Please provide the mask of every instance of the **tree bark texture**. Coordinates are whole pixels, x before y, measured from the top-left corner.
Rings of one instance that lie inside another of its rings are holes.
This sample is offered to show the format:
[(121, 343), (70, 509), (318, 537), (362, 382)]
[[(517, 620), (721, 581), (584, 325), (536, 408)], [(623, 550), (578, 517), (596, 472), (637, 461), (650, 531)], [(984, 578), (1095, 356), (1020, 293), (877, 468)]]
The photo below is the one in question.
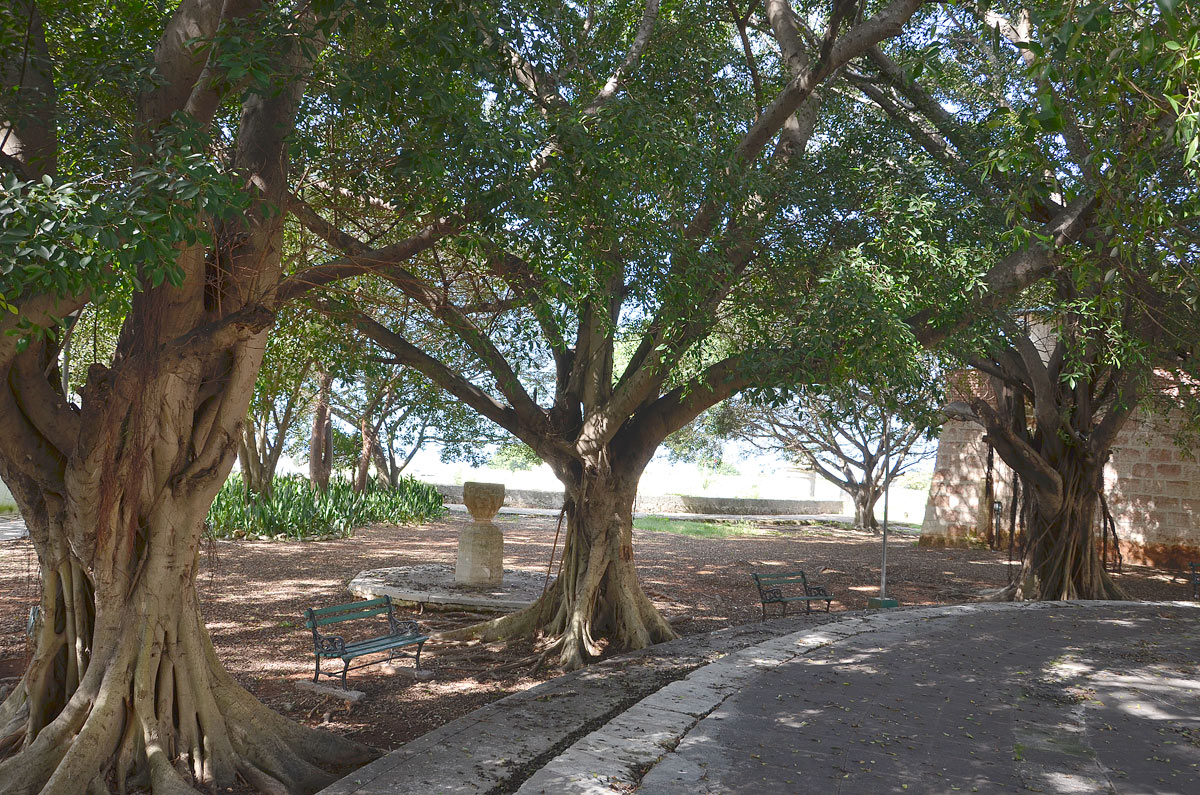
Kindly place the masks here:
[(321, 493), (327, 492), (332, 471), (333, 453), (332, 420), (330, 405), (330, 399), (332, 384), (332, 377), (328, 372), (322, 371), (318, 373), (318, 390), (315, 404), (310, 442), (309, 467), (311, 481), (314, 489)]
[[(302, 49), (286, 38), (262, 42), (279, 82), (274, 92), (246, 94), (231, 159), (248, 193), (244, 210), (228, 220), (200, 219), (214, 227), (215, 249), (177, 243), (175, 265), (182, 274), (180, 287), (164, 284), (134, 293), (110, 365), (93, 364), (77, 405), (68, 402), (56, 366), (60, 336), (34, 337), (20, 349), (14, 317), (0, 318), (0, 473), (14, 492), (38, 557), (43, 589), (31, 661), (17, 687), (0, 706), (0, 792), (4, 795), (101, 793), (138, 787), (157, 793), (191, 792), (195, 786), (222, 788), (245, 782), (266, 793), (311, 792), (335, 779), (327, 770), (366, 762), (374, 753), (356, 743), (304, 728), (276, 714), (239, 686), (219, 663), (201, 614), (194, 580), (205, 513), (232, 467), (268, 331), (274, 321), (272, 288), (280, 279), (282, 221), (278, 208), (286, 191), (286, 148), (315, 48)], [(182, 0), (169, 18), (153, 57), (157, 80), (139, 101), (139, 126), (147, 138), (159, 133), (176, 113), (185, 113), (199, 126), (209, 125), (221, 101), (211, 69), (220, 69), (220, 45), (198, 52), (194, 41), (212, 36), (223, 18), (248, 15), (255, 3)], [(44, 108), (45, 90), (11, 119), (24, 149), (5, 150), (35, 176), (50, 173), (53, 138), (47, 133), (34, 145), (38, 129), (53, 130), (52, 116), (27, 125), (28, 110)], [(89, 298), (46, 294), (18, 295), (20, 319), (52, 329)], [(46, 79), (41, 70), (4, 70), (5, 83), (14, 74)], [(313, 17), (300, 14), (297, 25), (312, 25)], [(39, 39), (29, 51), (47, 50)]]
[[(217, 660), (197, 604), (195, 580), (202, 523), (210, 502), (228, 474), (261, 350), (261, 331), (247, 326), (233, 344), (182, 357), (161, 349), (134, 352), (109, 372), (97, 367), (86, 389), (72, 450), (48, 449), (44, 468), (31, 468), (25, 451), (39, 448), (34, 408), (21, 405), (34, 386), (21, 377), (39, 377), (17, 362), (10, 368), (4, 397), (6, 425), (24, 425), (19, 435), (4, 434), (0, 464), (28, 521), (44, 584), (33, 658), (19, 685), (0, 708), (0, 753), (12, 756), (0, 764), (0, 793), (76, 793), (86, 784), (98, 792), (132, 783), (160, 792), (184, 791), (194, 783), (231, 787), (239, 777), (266, 791), (312, 791), (334, 779), (318, 767), (365, 761), (371, 755), (358, 745), (305, 729), (273, 713), (234, 682)], [(164, 319), (175, 296), (165, 290), (142, 298), (127, 335), (130, 342), (175, 335)]]
[(1102, 563), (1096, 529), (1103, 488), (1103, 458), (1097, 458), (1091, 451), (1055, 438), (1035, 439), (1035, 447), (1042, 452), (1046, 464), (1059, 475), (1058, 482), (1048, 482), (1038, 477), (1021, 461), (1015, 469), (1022, 480), (1024, 520), (1026, 531), (1021, 566), (1011, 585), (1002, 592), (1002, 599), (1018, 600), (1128, 599), (1128, 595), (1111, 578)]
[(534, 604), (519, 612), (444, 636), (450, 638), (478, 638), (486, 641), (541, 634), (550, 640), (545, 653), (558, 653), (559, 664), (571, 671), (599, 657), (606, 647), (613, 650), (637, 649), (678, 637), (651, 602), (638, 582), (633, 559), (632, 532), (632, 511), (637, 489), (637, 474), (574, 468), (574, 477), (564, 478), (567, 528), (556, 580)]
[(1097, 511), (1102, 501), (1104, 467), (1117, 433), (1137, 406), (1138, 386), (1146, 375), (1136, 369), (1100, 368), (1091, 377), (1078, 379), (1073, 385), (1064, 384), (1059, 369), (1066, 360), (1067, 341), (1059, 339), (1047, 357), (1028, 339), (1020, 336), (1016, 347), (976, 363), (991, 372), (991, 399), (972, 398), (973, 420), (985, 428), (990, 445), (1020, 479), (1025, 529), (1021, 565), (1011, 584), (997, 596), (1003, 600), (1124, 599), (1128, 597), (1103, 567), (1097, 535)]
[[(879, 525), (874, 516), (874, 508), (880, 496), (879, 490), (874, 488), (867, 484), (861, 484), (851, 490), (855, 510), (854, 517), (854, 527), (877, 533)], [(874, 473), (868, 473), (869, 477)]]

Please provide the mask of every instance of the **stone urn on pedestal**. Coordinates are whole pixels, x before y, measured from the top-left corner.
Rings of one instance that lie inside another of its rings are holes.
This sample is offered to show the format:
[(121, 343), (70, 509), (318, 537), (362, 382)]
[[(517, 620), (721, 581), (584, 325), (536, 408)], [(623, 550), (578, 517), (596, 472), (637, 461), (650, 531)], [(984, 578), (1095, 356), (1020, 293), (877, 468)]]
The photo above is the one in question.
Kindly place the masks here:
[(456, 584), (472, 586), (496, 586), (503, 583), (503, 534), (493, 520), (504, 501), (505, 485), (497, 483), (467, 482), (463, 484), (463, 500), (473, 519), (472, 524), (460, 529), (454, 580)]

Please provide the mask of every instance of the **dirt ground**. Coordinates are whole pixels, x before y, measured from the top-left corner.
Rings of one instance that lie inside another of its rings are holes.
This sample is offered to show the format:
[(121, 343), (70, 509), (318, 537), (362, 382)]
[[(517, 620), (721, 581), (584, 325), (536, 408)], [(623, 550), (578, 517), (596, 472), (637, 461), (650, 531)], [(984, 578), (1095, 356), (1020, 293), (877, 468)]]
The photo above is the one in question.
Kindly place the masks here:
[[(295, 683), (312, 677), (312, 640), (303, 626), (303, 609), (353, 600), (345, 585), (362, 570), (430, 562), (455, 563), (457, 529), (467, 520), (459, 514), (419, 527), (373, 526), (346, 540), (318, 542), (217, 542), (210, 546), (197, 583), (218, 655), (238, 680), (267, 704), (301, 722), (348, 735), (379, 748), (391, 749), (496, 699), (554, 676), (555, 670), (531, 671), (538, 651), (528, 644), (508, 648), (427, 643), (421, 664), (435, 672), (433, 681), (421, 681), (374, 666), (350, 673), (350, 687), (367, 692), (366, 699), (347, 708), (342, 701), (296, 689)], [(749, 573), (753, 568), (779, 566), (815, 572), (835, 597), (833, 611), (862, 609), (879, 586), (880, 538), (838, 527), (805, 525), (763, 528), (767, 534), (721, 539), (696, 538), (668, 533), (635, 531), (635, 556), (642, 584), (679, 633), (689, 635), (759, 620), (760, 606)], [(918, 548), (913, 535), (900, 535), (889, 544), (888, 591), (905, 606), (969, 602), (1007, 582), (1007, 554), (985, 550)], [(0, 543), (0, 688), (23, 670), (28, 653), (24, 632), (30, 607), (38, 600), (37, 565), (31, 545), (25, 540)], [(555, 533), (554, 519), (501, 514), (507, 567), (545, 573)], [(1135, 599), (1184, 600), (1191, 595), (1181, 573), (1127, 566), (1118, 580)], [(444, 630), (482, 618), (473, 614), (428, 612), (417, 617), (428, 632)]]

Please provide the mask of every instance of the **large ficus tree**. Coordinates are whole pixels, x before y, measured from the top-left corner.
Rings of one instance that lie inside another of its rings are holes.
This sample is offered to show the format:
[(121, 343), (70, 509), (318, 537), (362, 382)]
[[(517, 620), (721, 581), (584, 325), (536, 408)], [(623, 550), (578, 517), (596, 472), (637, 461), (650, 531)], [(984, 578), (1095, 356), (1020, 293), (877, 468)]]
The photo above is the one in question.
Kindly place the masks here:
[[(288, 3), (230, 0), (105, 4), (11, 0), (0, 7), (0, 470), (25, 518), (38, 558), (43, 587), (32, 658), (21, 681), (0, 706), (0, 793), (79, 793), (146, 785), (155, 792), (183, 792), (195, 785), (226, 788), (241, 780), (267, 792), (313, 791), (333, 780), (328, 770), (360, 763), (373, 754), (358, 744), (300, 727), (268, 709), (240, 687), (218, 662), (197, 602), (194, 582), (203, 518), (233, 463), (268, 331), (282, 296), (299, 297), (310, 282), (302, 272), (285, 279), (284, 205), (291, 185), (291, 149), (303, 134), (320, 133), (321, 104), (312, 97), (311, 73), (346, 50), (338, 27), (355, 14), (376, 12), (334, 0)], [(64, 392), (58, 371), (61, 347), (80, 310), (93, 303), (123, 318), (111, 360), (92, 365), (74, 403)], [(384, 27), (400, 19), (402, 10), (382, 16)]]
[[(1200, 248), (1200, 125), (1200, 24), (1194, 3), (1145, 1), (1126, 4), (967, 4), (929, 18), (889, 54), (877, 48), (845, 74), (885, 125), (902, 133), (905, 144), (928, 157), (932, 171), (992, 212), (977, 234), (996, 251), (1008, 240), (1039, 234), (1034, 229), (1063, 206), (1089, 206), (1079, 242), (1064, 257), (1037, 265), (1020, 305), (1036, 328), (1033, 341), (1009, 313), (981, 318), (978, 337), (960, 339), (966, 361), (986, 373), (990, 388), (955, 407), (957, 415), (983, 425), (997, 453), (1020, 477), (1026, 533), (1023, 563), (1003, 597), (1030, 599), (1118, 598), (1123, 595), (1102, 567), (1096, 533), (1103, 510), (1103, 469), (1115, 439), (1144, 396), (1173, 381), (1177, 399), (1195, 365), (1197, 265)], [(925, 234), (907, 245), (941, 247)]]
[[(941, 271), (918, 255), (905, 262), (908, 281), (877, 279), (854, 246), (879, 231), (880, 219), (862, 211), (877, 186), (855, 187), (862, 160), (880, 160), (882, 139), (858, 140), (844, 132), (862, 112), (835, 89), (843, 69), (901, 30), (920, 3), (804, 5), (772, 0), (745, 10), (660, 8), (653, 0), (628, 20), (585, 13), (545, 13), (532, 22), (503, 4), (473, 21), (497, 73), (485, 102), (442, 134), (458, 148), (454, 163), (418, 157), (413, 144), (384, 159), (357, 159), (354, 173), (328, 178), (293, 197), (292, 212), (338, 256), (324, 266), (329, 276), (377, 272), (401, 301), (413, 302), (450, 331), (484, 377), (470, 377), (387, 324), (387, 305), (373, 309), (355, 296), (330, 296), (328, 306), (401, 363), (411, 366), (531, 447), (563, 481), (568, 528), (558, 581), (531, 608), (459, 634), (492, 638), (544, 635), (565, 667), (579, 666), (605, 649), (637, 648), (674, 636), (636, 581), (632, 543), (632, 507), (641, 473), (661, 442), (710, 406), (745, 389), (846, 377), (855, 359), (889, 342), (910, 347), (946, 336), (961, 319), (934, 324), (945, 303), (959, 309), (996, 307), (1060, 257), (1086, 219), (1088, 203), (1048, 205), (1036, 237), (1011, 241), (988, 269), (947, 257)], [(378, 265), (407, 241), (388, 242), (407, 219), (378, 213), (382, 206), (402, 205), (420, 168), (442, 175), (458, 203), (423, 219), (419, 232), (441, 239), (410, 266)], [(344, 120), (356, 139), (371, 140), (396, 108), (385, 103)], [(482, 122), (507, 126), (524, 148), (471, 147), (471, 136)], [(360, 185), (386, 194), (357, 196), (357, 207), (340, 200)], [(484, 303), (497, 308), (489, 318), (470, 314), (466, 308)], [(337, 220), (353, 212), (360, 229)], [(930, 285), (955, 297), (921, 293)]]
[[(898, 0), (859, 15), (854, 4), (813, 5), (825, 25), (810, 45), (800, 35), (796, 13), (784, 2), (771, 2), (754, 19), (707, 5), (668, 9), (648, 0), (632, 25), (587, 14), (547, 14), (531, 24), (503, 6), (477, 19), (490, 55), (506, 73), (482, 111), (489, 118), (508, 120), (532, 143), (509, 168), (489, 166), (482, 153), (462, 160), (453, 173), (462, 183), (486, 185), (493, 171), (506, 173), (502, 206), (491, 192), (467, 196), (444, 224), (470, 227), (469, 234), (448, 235), (419, 267), (391, 267), (381, 272), (395, 292), (450, 329), (486, 377), (471, 379), (356, 303), (335, 307), (396, 361), (411, 366), (531, 447), (564, 482), (567, 525), (560, 576), (543, 597), (526, 610), (463, 633), (490, 638), (544, 634), (564, 667), (576, 667), (600, 654), (606, 640), (613, 649), (640, 648), (675, 636), (638, 584), (633, 562), (632, 507), (641, 473), (663, 439), (710, 406), (759, 378), (780, 377), (796, 357), (775, 359), (765, 347), (789, 341), (762, 333), (768, 302), (796, 303), (804, 277), (785, 285), (771, 271), (780, 261), (763, 250), (786, 233), (783, 204), (818, 117), (814, 93), (840, 66), (899, 30), (920, 2)], [(372, 263), (380, 250), (330, 219), (301, 194), (293, 211), (350, 263)], [(500, 306), (491, 321), (467, 314), (460, 274), (477, 273), (471, 302)], [(746, 350), (731, 338), (737, 325), (762, 349)]]
[(849, 494), (854, 504), (854, 526), (879, 533), (879, 526), (874, 514), (875, 505), (893, 479), (932, 454), (931, 439), (939, 423), (940, 387), (935, 370), (927, 369), (925, 382), (891, 389), (879, 380), (854, 381), (823, 392), (805, 391), (773, 404), (740, 402), (730, 407), (732, 435), (758, 448), (781, 455), (817, 473)]

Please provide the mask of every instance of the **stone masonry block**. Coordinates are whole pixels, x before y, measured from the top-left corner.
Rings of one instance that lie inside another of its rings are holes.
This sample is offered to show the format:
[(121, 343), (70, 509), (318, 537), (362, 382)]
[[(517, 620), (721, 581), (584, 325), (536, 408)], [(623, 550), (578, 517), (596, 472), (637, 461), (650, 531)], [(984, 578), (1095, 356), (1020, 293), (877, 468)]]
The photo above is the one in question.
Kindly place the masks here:
[(1156, 475), (1155, 465), (1147, 463), (1135, 463), (1130, 469), (1130, 474), (1131, 478), (1152, 478)]

